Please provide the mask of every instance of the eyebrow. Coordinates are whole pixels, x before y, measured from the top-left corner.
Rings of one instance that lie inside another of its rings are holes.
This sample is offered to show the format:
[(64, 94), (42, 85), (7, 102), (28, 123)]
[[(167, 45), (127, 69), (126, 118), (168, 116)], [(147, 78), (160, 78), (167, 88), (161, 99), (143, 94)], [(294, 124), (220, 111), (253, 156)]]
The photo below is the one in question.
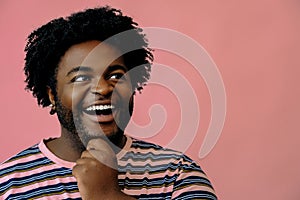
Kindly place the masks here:
[(106, 70), (105, 71), (111, 72), (116, 70), (120, 70), (120, 69), (124, 71), (125, 72), (129, 71), (128, 70), (125, 66), (119, 65), (118, 64), (114, 65), (108, 66)]
[(81, 71), (86, 72), (90, 72), (93, 70), (89, 67), (83, 66), (80, 66), (76, 67), (71, 70), (67, 73), (67, 77), (68, 76), (73, 73), (75, 73)]
[[(68, 76), (73, 73), (76, 73), (81, 71), (82, 72), (90, 72), (94, 71), (89, 67), (85, 66), (80, 66), (76, 67), (70, 70), (67, 74), (67, 76)], [(105, 71), (110, 72), (114, 71), (115, 70), (120, 70), (120, 69), (124, 71), (125, 72), (129, 71), (128, 70), (125, 66), (120, 65), (116, 64), (118, 65), (114, 65), (108, 66), (105, 70)]]

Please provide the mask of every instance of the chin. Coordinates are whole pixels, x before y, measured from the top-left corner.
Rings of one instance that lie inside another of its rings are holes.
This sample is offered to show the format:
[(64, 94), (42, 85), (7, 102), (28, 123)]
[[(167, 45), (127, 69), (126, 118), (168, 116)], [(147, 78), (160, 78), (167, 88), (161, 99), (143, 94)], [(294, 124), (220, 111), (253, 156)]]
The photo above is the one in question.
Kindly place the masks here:
[(123, 131), (116, 126), (114, 127), (99, 127), (99, 128), (96, 132), (94, 131), (90, 131), (80, 134), (79, 135), (80, 139), (81, 139), (83, 144), (86, 146), (91, 139), (102, 138), (106, 139), (116, 146), (119, 146), (120, 141), (121, 141), (124, 134), (123, 135)]

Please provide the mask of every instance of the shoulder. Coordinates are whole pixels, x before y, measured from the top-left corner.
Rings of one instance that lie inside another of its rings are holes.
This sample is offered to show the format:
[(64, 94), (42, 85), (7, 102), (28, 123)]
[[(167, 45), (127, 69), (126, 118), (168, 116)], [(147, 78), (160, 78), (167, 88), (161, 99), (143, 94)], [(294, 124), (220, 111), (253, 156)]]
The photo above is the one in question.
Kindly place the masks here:
[(60, 167), (62, 166), (57, 165), (43, 153), (41, 149), (39, 143), (31, 147), (24, 150), (14, 156), (3, 162), (0, 166), (0, 199), (35, 199), (44, 196), (49, 196), (58, 194), (61, 190), (72, 191), (77, 188), (76, 183), (71, 175), (71, 169)]
[(126, 155), (127, 156), (132, 158), (130, 159), (136, 159), (151, 160), (152, 164), (156, 162), (163, 162), (163, 161), (167, 163), (178, 163), (184, 161), (193, 162), (192, 160), (181, 152), (172, 149), (166, 148), (154, 143), (136, 139), (132, 138), (132, 142), (131, 146)]
[(132, 138), (132, 143), (130, 151), (134, 153), (137, 153), (144, 156), (151, 155), (155, 157), (163, 158), (173, 162), (179, 162), (184, 165), (189, 164), (195, 164), (195, 161), (188, 156), (181, 152), (168, 148), (166, 148), (154, 143), (140, 140)]
[(36, 144), (18, 153), (0, 164), (0, 181), (2, 177), (6, 177), (6, 179), (9, 177), (13, 177), (17, 174), (20, 173), (24, 173), (29, 170), (33, 168), (35, 168), (39, 165), (45, 162), (45, 158), (38, 146), (38, 144)]
[(141, 140), (133, 138), (132, 139), (131, 150), (136, 151), (134, 150), (140, 151), (151, 152), (155, 152), (165, 154), (183, 155), (182, 152), (177, 151), (169, 148), (166, 148), (154, 143)]
[(33, 165), (34, 167), (34, 160), (38, 159), (38, 158), (41, 153), (38, 147), (38, 143), (20, 152), (8, 159), (1, 163), (0, 166), (0, 196), (6, 192), (10, 188), (8, 187), (12, 184), (11, 182), (13, 181), (22, 174), (26, 173), (27, 169), (32, 167)]
[(132, 139), (132, 144), (130, 149), (125, 156), (126, 160), (125, 169), (133, 170), (138, 174), (142, 174), (147, 176), (148, 180), (153, 180), (157, 181), (161, 179), (163, 183), (169, 185), (168, 187), (172, 185), (172, 198), (179, 199), (211, 199), (215, 200), (216, 198), (214, 190), (208, 178), (205, 173), (201, 168), (200, 165), (188, 156), (181, 152), (158, 145), (153, 143), (135, 139)]
[(10, 163), (17, 163), (17, 162), (27, 158), (30, 157), (37, 155), (41, 153), (38, 147), (38, 144), (36, 144), (18, 153), (4, 161), (0, 164), (0, 170), (4, 167), (8, 165), (10, 165)]
[(188, 156), (181, 152), (171, 149), (162, 147), (160, 145), (132, 138), (132, 143), (130, 148), (122, 159), (128, 165), (133, 166), (137, 165), (145, 170), (152, 172), (157, 173), (157, 171), (164, 172), (171, 171), (178, 175), (182, 173), (196, 173), (201, 175), (205, 174), (198, 163), (196, 162)]

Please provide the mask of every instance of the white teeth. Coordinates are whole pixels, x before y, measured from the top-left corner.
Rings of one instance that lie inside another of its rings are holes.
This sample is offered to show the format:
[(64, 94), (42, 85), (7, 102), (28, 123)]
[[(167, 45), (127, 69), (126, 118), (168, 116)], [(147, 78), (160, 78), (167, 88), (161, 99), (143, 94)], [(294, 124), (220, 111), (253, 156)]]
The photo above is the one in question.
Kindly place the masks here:
[(102, 110), (112, 109), (115, 107), (112, 105), (94, 105), (92, 106), (91, 106), (86, 109), (87, 111), (91, 111)]

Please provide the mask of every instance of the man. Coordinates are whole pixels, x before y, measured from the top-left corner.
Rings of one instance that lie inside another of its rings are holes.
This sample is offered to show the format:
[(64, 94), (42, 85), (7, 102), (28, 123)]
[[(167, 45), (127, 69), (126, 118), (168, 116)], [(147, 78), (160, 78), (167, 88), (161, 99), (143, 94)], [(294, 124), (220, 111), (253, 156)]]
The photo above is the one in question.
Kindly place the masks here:
[(157, 145), (137, 140), (125, 135), (124, 130), (130, 119), (133, 108), (133, 97), (136, 91), (141, 91), (146, 82), (149, 78), (153, 56), (142, 31), (130, 17), (125, 16), (118, 10), (107, 7), (101, 7), (76, 13), (66, 18), (55, 19), (31, 33), (28, 38), (28, 42), (25, 49), (26, 53), (25, 63), (26, 87), (43, 107), (51, 106), (50, 115), (56, 113), (61, 126), (61, 137), (46, 139), (14, 156), (3, 163), (0, 168), (0, 199), (146, 199), (216, 199), (212, 186), (204, 173), (196, 163), (186, 156), (176, 151), (165, 149)]

